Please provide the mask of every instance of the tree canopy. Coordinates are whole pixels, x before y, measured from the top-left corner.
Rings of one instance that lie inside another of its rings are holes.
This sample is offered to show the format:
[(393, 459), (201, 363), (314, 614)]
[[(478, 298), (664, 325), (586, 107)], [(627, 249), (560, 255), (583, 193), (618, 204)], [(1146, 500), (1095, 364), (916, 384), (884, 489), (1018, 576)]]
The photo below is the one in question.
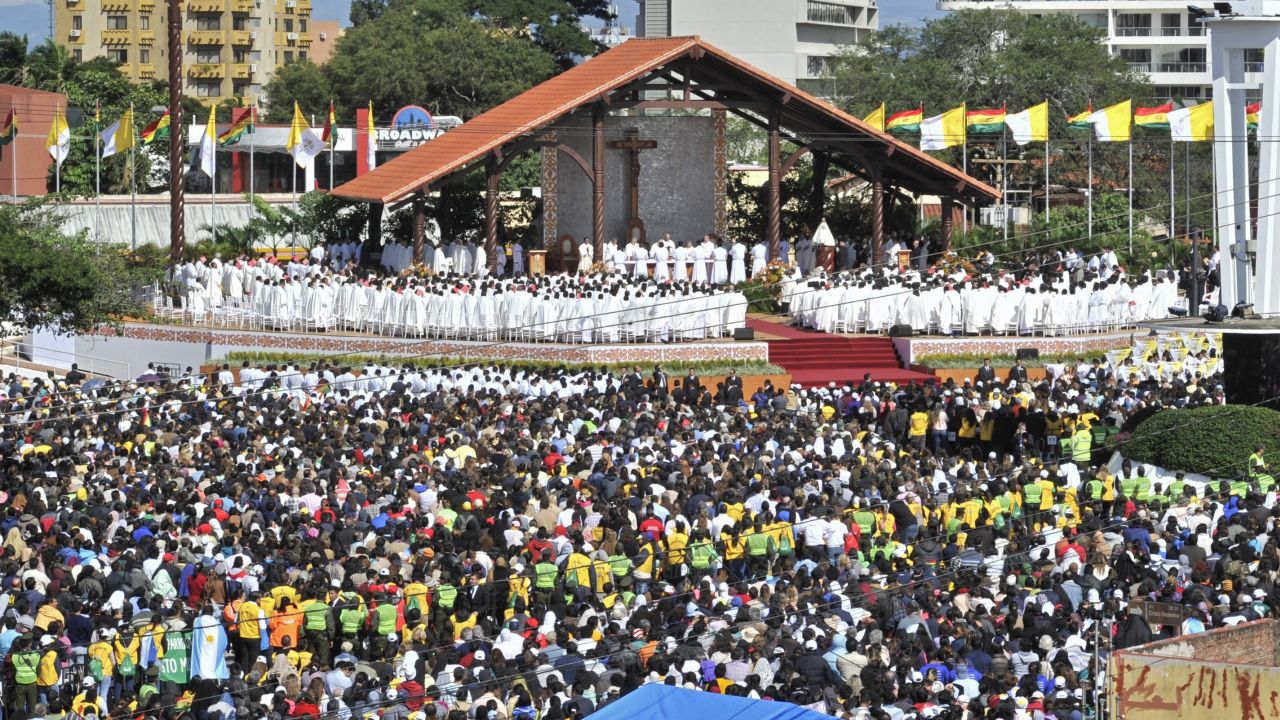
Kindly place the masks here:
[(1145, 78), (1119, 59), (1108, 56), (1100, 31), (1081, 23), (1074, 15), (1057, 13), (1035, 16), (1009, 10), (962, 10), (913, 28), (896, 24), (885, 28), (832, 62), (833, 88), (842, 105), (863, 116), (885, 102), (892, 111), (923, 105), (929, 115), (967, 102), (972, 107), (1009, 107), (1012, 112), (1049, 99), (1055, 126), (1065, 126), (1065, 114), (1083, 111), (1091, 102), (1096, 107), (1129, 98), (1140, 99), (1152, 95)]
[(341, 117), (370, 102), (382, 113), (409, 104), (422, 104), (436, 114), (472, 117), (542, 81), (598, 49), (578, 23), (583, 16), (608, 17), (607, 2), (597, 0), (354, 0), (351, 7), (352, 27), (339, 41), (333, 57), (322, 68), (304, 61), (279, 68), (266, 89), (269, 121), (287, 121), (296, 100), (305, 113), (321, 113), (332, 98)]
[(67, 236), (60, 230), (57, 213), (38, 203), (0, 205), (0, 320), (28, 327), (53, 326), (67, 332), (87, 331), (139, 309), (131, 291), (159, 277), (164, 261), (152, 262), (142, 254), (132, 254), (118, 247), (101, 245), (88, 240), (85, 232)]

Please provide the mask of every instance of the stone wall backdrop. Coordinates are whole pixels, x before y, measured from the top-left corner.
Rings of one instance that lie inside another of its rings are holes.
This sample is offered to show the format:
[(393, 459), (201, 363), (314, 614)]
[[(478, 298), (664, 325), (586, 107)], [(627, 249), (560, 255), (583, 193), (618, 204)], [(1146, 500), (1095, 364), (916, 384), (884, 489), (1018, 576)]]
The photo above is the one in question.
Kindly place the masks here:
[[(640, 217), (644, 222), (650, 243), (669, 232), (677, 242), (701, 240), (702, 235), (716, 231), (715, 123), (711, 116), (668, 117), (664, 116), (611, 116), (606, 116), (605, 207), (605, 239), (625, 243), (628, 214), (630, 152), (608, 147), (609, 142), (624, 139), (628, 128), (639, 129), (639, 139), (657, 141), (658, 148), (641, 152)], [(592, 190), (590, 180), (570, 157), (560, 156), (557, 163), (556, 238), (568, 232), (579, 240), (592, 232)], [(582, 155), (589, 164), (592, 160), (590, 114), (557, 127), (557, 137)]]

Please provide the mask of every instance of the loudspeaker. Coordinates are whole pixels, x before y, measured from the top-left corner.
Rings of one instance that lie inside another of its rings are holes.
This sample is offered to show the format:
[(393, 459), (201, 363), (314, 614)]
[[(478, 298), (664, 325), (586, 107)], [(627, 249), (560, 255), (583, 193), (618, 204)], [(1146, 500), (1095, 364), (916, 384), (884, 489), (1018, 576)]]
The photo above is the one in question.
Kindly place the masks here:
[(735, 328), (733, 332), (733, 337), (735, 341), (750, 341), (754, 340), (754, 332), (753, 328), (747, 327)]
[(912, 326), (908, 324), (896, 324), (891, 327), (889, 331), (889, 337), (911, 337), (913, 334)]
[(1016, 349), (1016, 358), (1020, 360), (1035, 360), (1039, 358), (1040, 354), (1039, 349), (1033, 347), (1031, 348), (1020, 348)]

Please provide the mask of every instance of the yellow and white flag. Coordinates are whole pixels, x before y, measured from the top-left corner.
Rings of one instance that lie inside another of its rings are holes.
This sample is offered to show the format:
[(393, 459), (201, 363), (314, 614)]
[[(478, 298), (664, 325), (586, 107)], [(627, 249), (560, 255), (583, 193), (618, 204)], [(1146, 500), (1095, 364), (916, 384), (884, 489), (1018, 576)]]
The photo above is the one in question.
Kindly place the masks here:
[(118, 153), (124, 152), (134, 146), (134, 126), (133, 111), (130, 107), (121, 118), (101, 132), (102, 150), (102, 158), (104, 159)]

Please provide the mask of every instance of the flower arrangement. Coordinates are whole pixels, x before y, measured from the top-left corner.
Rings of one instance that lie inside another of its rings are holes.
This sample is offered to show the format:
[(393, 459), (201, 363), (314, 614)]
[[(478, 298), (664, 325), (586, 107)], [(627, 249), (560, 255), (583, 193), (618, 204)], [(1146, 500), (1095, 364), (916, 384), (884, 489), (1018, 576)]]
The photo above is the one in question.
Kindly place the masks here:
[(400, 272), (397, 277), (404, 279), (426, 279), (434, 277), (436, 274), (432, 268), (422, 263), (414, 263)]

